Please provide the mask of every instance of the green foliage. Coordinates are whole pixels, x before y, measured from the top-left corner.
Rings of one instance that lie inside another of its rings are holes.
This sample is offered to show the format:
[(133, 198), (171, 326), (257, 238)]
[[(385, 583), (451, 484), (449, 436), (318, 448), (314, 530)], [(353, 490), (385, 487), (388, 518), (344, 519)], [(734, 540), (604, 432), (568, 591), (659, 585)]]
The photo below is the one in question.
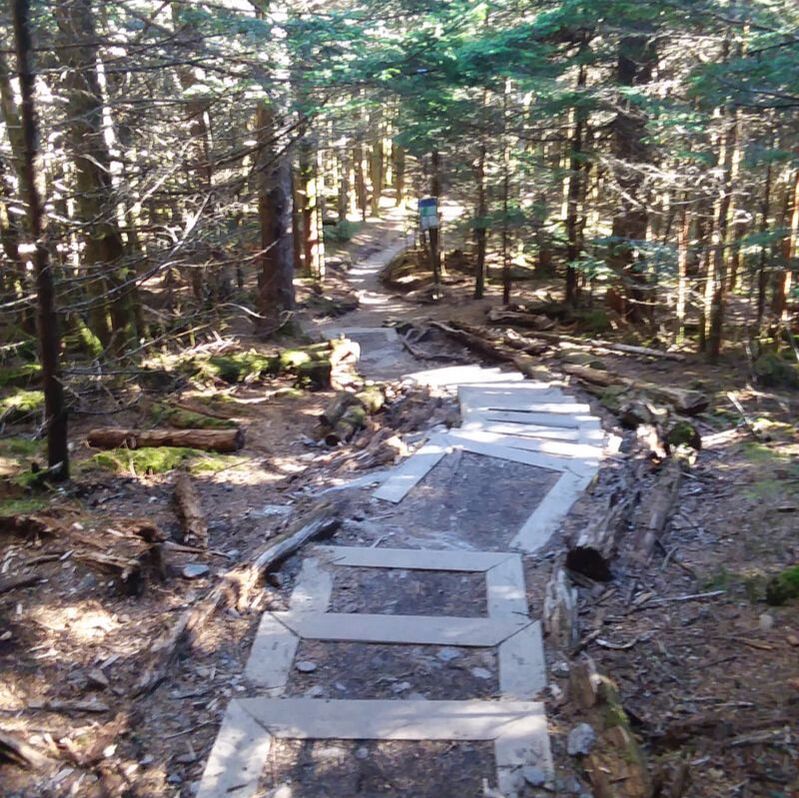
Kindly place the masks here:
[(799, 388), (799, 368), (793, 353), (781, 353), (769, 351), (765, 351), (755, 360), (753, 369), (759, 383), (766, 387), (778, 387)]
[(782, 605), (793, 599), (799, 598), (799, 565), (785, 569), (785, 570), (771, 578), (768, 583), (766, 589), (766, 599), (769, 604), (774, 605)]
[(29, 363), (21, 365), (0, 368), (0, 387), (9, 386), (29, 386), (41, 377), (41, 365), (34, 363)]
[(42, 495), (38, 496), (31, 496), (23, 498), (0, 498), (0, 517), (8, 517), (17, 515), (30, 514), (42, 511), (48, 507), (49, 503), (48, 497)]
[(43, 450), (43, 442), (21, 437), (0, 438), (0, 457), (11, 458), (23, 457), (26, 458), (32, 458), (41, 454)]
[(150, 414), (155, 425), (163, 425), (184, 429), (227, 429), (234, 428), (238, 425), (234, 420), (217, 418), (183, 408), (176, 407), (167, 403), (154, 403), (150, 410)]
[(44, 393), (39, 390), (18, 389), (4, 397), (0, 397), (0, 419), (9, 422), (14, 422), (29, 419), (41, 413), (44, 407)]
[(80, 465), (80, 472), (87, 473), (100, 470), (128, 476), (160, 475), (182, 467), (187, 467), (190, 472), (196, 475), (210, 475), (240, 464), (244, 461), (240, 457), (210, 453), (187, 447), (143, 447), (138, 449), (117, 448), (97, 453)]
[(342, 219), (333, 225), (326, 225), (324, 232), (326, 242), (335, 243), (345, 243), (351, 240), (362, 226), (362, 223), (350, 221), (346, 219)]

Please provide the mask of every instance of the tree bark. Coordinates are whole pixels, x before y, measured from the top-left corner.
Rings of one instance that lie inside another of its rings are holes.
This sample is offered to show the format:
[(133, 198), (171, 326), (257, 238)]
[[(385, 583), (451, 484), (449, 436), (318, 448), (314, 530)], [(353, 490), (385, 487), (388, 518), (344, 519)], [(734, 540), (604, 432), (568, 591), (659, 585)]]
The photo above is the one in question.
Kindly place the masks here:
[[(620, 99), (621, 108), (612, 125), (614, 154), (619, 162), (617, 180), (622, 193), (619, 209), (613, 219), (611, 235), (614, 243), (608, 262), (623, 283), (626, 298), (625, 315), (629, 321), (640, 322), (645, 318), (644, 307), (647, 302), (646, 276), (642, 273), (640, 259), (635, 257), (636, 242), (645, 240), (648, 226), (644, 180), (639, 166), (650, 161), (650, 153), (646, 142), (646, 116), (642, 110), (634, 107), (628, 100)], [(622, 38), (619, 45), (616, 75), (618, 84), (623, 87), (642, 87), (651, 81), (656, 58), (656, 52), (650, 36), (642, 33)]]
[(76, 179), (75, 206), (83, 243), (82, 262), (88, 277), (93, 302), (89, 325), (104, 345), (120, 354), (135, 337), (134, 319), (130, 302), (130, 289), (123, 285), (128, 276), (123, 269), (124, 245), (115, 217), (115, 207), (110, 180), (110, 157), (103, 133), (102, 98), (96, 67), (98, 48), (91, 0), (74, 0), (56, 7), (54, 13), (64, 47), (59, 50), (65, 74), (64, 80), (67, 90), (68, 142), (75, 163)]
[(118, 428), (98, 428), (90, 431), (87, 437), (88, 444), (94, 448), (107, 449), (122, 447), (133, 449), (147, 447), (186, 447), (223, 453), (237, 452), (243, 445), (244, 435), (241, 429), (219, 430), (197, 429), (175, 430), (141, 430)]
[[(574, 129), (570, 144), (566, 226), (567, 234), (567, 265), (565, 298), (567, 303), (576, 305), (579, 297), (578, 272), (572, 263), (577, 260), (583, 250), (582, 231), (579, 222), (579, 209), (580, 199), (583, 193), (582, 185), (584, 178), (583, 145), (587, 114), (579, 104), (579, 98), (574, 111)], [(578, 74), (577, 87), (578, 94), (585, 89), (587, 77), (587, 68), (581, 64)]]
[(487, 216), (488, 215), (486, 186), (485, 181), (485, 168), (487, 149), (485, 143), (481, 142), (479, 146), (479, 151), (475, 169), (475, 174), (477, 193), (477, 200), (475, 208), (474, 234), (476, 249), (475, 278), (474, 299), (481, 299), (484, 295), (486, 275)]
[(60, 347), (59, 322), (56, 307), (55, 291), (52, 266), (49, 261), (48, 251), (43, 241), (43, 209), (35, 177), (37, 130), (34, 102), (34, 77), (31, 64), (32, 46), (29, 17), (29, 0), (14, 0), (13, 9), (14, 35), (22, 105), (23, 167), (28, 208), (28, 225), (35, 247), (34, 264), (36, 276), (38, 303), (37, 321), (45, 407), (45, 427), (47, 435), (48, 463), (53, 479), (66, 479), (69, 475), (69, 460), (66, 410), (59, 359)]
[(275, 132), (274, 112), (267, 101), (262, 101), (257, 108), (256, 122), (259, 145), (258, 166), (258, 207), (261, 241), (261, 250), (258, 261), (258, 306), (262, 318), (258, 325), (262, 333), (271, 332), (285, 321), (285, 316), (294, 309), (294, 261), (293, 254), (291, 168), (289, 156), (274, 144)]

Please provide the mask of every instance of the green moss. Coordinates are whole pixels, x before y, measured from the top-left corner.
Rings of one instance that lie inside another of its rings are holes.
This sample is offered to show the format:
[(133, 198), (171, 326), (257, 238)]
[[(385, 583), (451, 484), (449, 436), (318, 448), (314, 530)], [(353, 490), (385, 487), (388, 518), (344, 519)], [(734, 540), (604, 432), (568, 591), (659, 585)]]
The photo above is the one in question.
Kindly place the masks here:
[(242, 463), (244, 458), (211, 453), (187, 447), (144, 447), (139, 449), (118, 448), (97, 453), (80, 465), (79, 469), (84, 472), (99, 470), (130, 476), (134, 474), (138, 476), (163, 474), (184, 466), (193, 474), (202, 475), (214, 474)]
[(247, 462), (247, 458), (233, 455), (214, 454), (203, 452), (197, 458), (192, 460), (189, 467), (190, 472), (196, 476), (216, 474), (226, 470), (240, 466)]
[(672, 447), (687, 446), (697, 450), (701, 450), (701, 436), (693, 425), (686, 421), (679, 421), (671, 427), (666, 436), (667, 443)]
[(13, 393), (0, 399), (0, 419), (11, 422), (22, 420), (41, 412), (44, 406), (44, 393), (39, 390), (16, 389)]
[(780, 387), (799, 388), (799, 368), (792, 353), (789, 359), (775, 352), (764, 352), (754, 361), (753, 370), (760, 384), (767, 387)]
[(799, 565), (795, 565), (783, 571), (770, 579), (766, 588), (766, 599), (769, 604), (776, 605), (782, 605), (793, 599), (799, 598)]
[(609, 386), (604, 389), (600, 395), (600, 400), (603, 406), (612, 412), (618, 412), (621, 407), (622, 395), (628, 390), (623, 386)]
[(0, 371), (0, 387), (5, 386), (27, 386), (31, 384), (36, 380), (40, 378), (41, 372), (41, 366), (34, 363), (29, 363), (23, 365), (12, 367), (3, 367)]
[(128, 475), (162, 474), (178, 468), (193, 456), (199, 454), (198, 450), (185, 447), (145, 447), (138, 449), (118, 448), (100, 452), (94, 455), (81, 465), (81, 470), (99, 470)]
[(598, 307), (596, 308), (579, 309), (574, 311), (574, 316), (578, 323), (578, 329), (583, 332), (596, 333), (608, 332), (612, 329), (612, 325), (610, 317), (605, 309)]
[(230, 419), (221, 419), (186, 409), (173, 406), (166, 403), (155, 403), (150, 410), (151, 417), (156, 425), (162, 424), (181, 429), (228, 429), (237, 427), (236, 422)]
[(0, 517), (4, 517), (22, 514), (26, 514), (38, 512), (48, 507), (49, 503), (47, 498), (43, 496), (41, 497), (32, 497), (20, 498), (0, 499)]
[(758, 442), (744, 442), (741, 447), (743, 456), (751, 462), (763, 465), (769, 464), (774, 465), (781, 465), (784, 461), (784, 457), (777, 451), (770, 447)]
[(20, 437), (12, 437), (10, 438), (0, 439), (0, 457), (6, 457), (11, 458), (20, 457), (29, 458), (34, 457), (42, 453), (43, 449), (43, 442)]
[(221, 379), (232, 384), (250, 379), (257, 379), (275, 373), (278, 368), (279, 361), (273, 357), (269, 357), (253, 352), (245, 352), (226, 355), (212, 356), (207, 362), (203, 364), (201, 369), (202, 373)]
[(300, 389), (292, 387), (283, 387), (274, 392), (274, 398), (300, 398), (304, 396), (304, 392)]

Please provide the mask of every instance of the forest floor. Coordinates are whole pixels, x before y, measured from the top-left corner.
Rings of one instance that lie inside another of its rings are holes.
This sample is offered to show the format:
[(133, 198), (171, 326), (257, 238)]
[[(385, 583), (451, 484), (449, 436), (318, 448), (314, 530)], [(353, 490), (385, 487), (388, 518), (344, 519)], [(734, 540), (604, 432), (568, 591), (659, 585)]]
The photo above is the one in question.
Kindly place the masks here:
[[(327, 450), (313, 438), (318, 417), (332, 393), (296, 391), (283, 379), (202, 390), (184, 389), (180, 398), (203, 403), (246, 427), (246, 446), (234, 455), (195, 458), (189, 462), (209, 527), (208, 553), (169, 551), (165, 580), (149, 579), (139, 596), (124, 595), (118, 584), (72, 557), (71, 547), (58, 538), (0, 538), (0, 730), (17, 735), (50, 759), (38, 770), (0, 763), (0, 793), (10, 796), (193, 796), (227, 702), (245, 691), (244, 668), (262, 609), (284, 609), (300, 564), (295, 556), (274, 573), (259, 602), (241, 612), (230, 608), (209, 618), (192, 650), (174, 662), (158, 688), (140, 697), (132, 694), (153, 642), (212, 587), (222, 571), (247, 557), (328, 489), (387, 465), (419, 444), (431, 427), (459, 423), (455, 398), (395, 383), (400, 373), (436, 366), (364, 338), (364, 376), (392, 381), (393, 402), (351, 443)], [(697, 357), (682, 363), (602, 355), (609, 371), (661, 384), (700, 387), (713, 402), (694, 422), (711, 444), (704, 446), (684, 482), (661, 550), (644, 566), (619, 565), (610, 583), (579, 582), (581, 641), (577, 647), (619, 683), (622, 700), (665, 796), (799, 796), (799, 622), (795, 606), (769, 607), (762, 597), (767, 576), (798, 561), (799, 449), (795, 426), (797, 394), (752, 390), (740, 358), (733, 354), (712, 369)], [(393, 743), (380, 746), (283, 746), (262, 796), (383, 795), (443, 796), (442, 784), (450, 781), (454, 795), (480, 795), (491, 752), (478, 745), (432, 743), (410, 748)], [(458, 463), (444, 461), (390, 518), (377, 510), (365, 489), (349, 490), (346, 518), (334, 541), (352, 545), (401, 545), (447, 533), (479, 537), (488, 512), (492, 528), (515, 528), (546, 487), (532, 474), (523, 499), (502, 471), (488, 473), (466, 456)], [(143, 420), (140, 405), (110, 398), (73, 420), (75, 477), (71, 488), (46, 498), (46, 512), (90, 536), (106, 536), (128, 520), (146, 518), (172, 537), (179, 529), (173, 506), (175, 472), (141, 473), (130, 460), (113, 473), (98, 467), (84, 441), (89, 429), (100, 424), (134, 426)], [(433, 305), (385, 292), (376, 281), (376, 270), (359, 273), (359, 263), (402, 242), (402, 219), (391, 213), (386, 221), (367, 223), (348, 247), (354, 267), (330, 275), (339, 292), (360, 291), (360, 308), (345, 318), (318, 318), (310, 292), (303, 320), (308, 328), (364, 327), (427, 319), (481, 321), (487, 307), (500, 303), (493, 282), (486, 299), (474, 303), (466, 280), (450, 273), (444, 303)], [(376, 683), (358, 666), (353, 644), (306, 644), (301, 658), (318, 664), (314, 673), (293, 673), (288, 694), (305, 695), (316, 687), (350, 697), (391, 697), (400, 691), (434, 698), (439, 669), (421, 649), (401, 663), (388, 645), (369, 647), (385, 678)], [(441, 581), (357, 581), (336, 586), (335, 609), (350, 612), (354, 598), (401, 613), (423, 612), (430, 601), (456, 615), (481, 614), (481, 599), (466, 575)], [(569, 652), (550, 644), (547, 652), (551, 675), (546, 702), (557, 775), (552, 795), (591, 795), (580, 761), (566, 753), (565, 737), (582, 716), (568, 693)], [(524, 560), (529, 604), (538, 615), (547, 579), (569, 535), (600, 513), (626, 459), (611, 457), (546, 549)], [(13, 475), (42, 455), (33, 424), (8, 425), (0, 442), (0, 475)], [(482, 673), (494, 671), (490, 653), (470, 653), (454, 664), (449, 681), (465, 695), (491, 697), (497, 686)], [(606, 429), (628, 437), (612, 410), (574, 385), (572, 390), (602, 418)], [(436, 340), (434, 353), (456, 363), (476, 360), (460, 346)], [(369, 442), (381, 433), (395, 451), (381, 464), (370, 454)], [(726, 397), (732, 390), (760, 431), (754, 438)], [(5, 508), (42, 511), (39, 497), (12, 496)], [(519, 283), (519, 299), (546, 296), (550, 283)], [(242, 329), (236, 337), (242, 346), (272, 351)], [(14, 588), (10, 580), (27, 575), (37, 581)], [(188, 579), (186, 564), (208, 566)], [(312, 769), (315, 785), (296, 789)], [(438, 497), (438, 512), (429, 514), (430, 496)], [(651, 483), (647, 473), (638, 487), (645, 493)]]

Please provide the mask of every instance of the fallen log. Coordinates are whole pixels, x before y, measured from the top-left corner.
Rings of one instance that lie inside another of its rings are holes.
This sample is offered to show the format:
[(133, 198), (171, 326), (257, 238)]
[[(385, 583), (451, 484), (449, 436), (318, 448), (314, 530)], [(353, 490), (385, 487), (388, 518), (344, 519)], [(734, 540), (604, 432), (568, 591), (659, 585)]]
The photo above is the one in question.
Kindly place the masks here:
[(594, 522), (588, 524), (570, 543), (565, 563), (567, 568), (597, 581), (609, 581), (614, 577), (609, 566), (617, 552), (619, 542), (629, 527), (636, 500), (636, 496), (626, 495), (626, 486), (609, 497), (603, 512)]
[(679, 361), (686, 361), (685, 355), (647, 347), (606, 341), (598, 339), (588, 339), (561, 333), (549, 332), (550, 328), (538, 326), (540, 322), (541, 316), (496, 309), (492, 309), (487, 316), (491, 324), (507, 324), (520, 326), (531, 329), (528, 335), (555, 343), (567, 343), (574, 347), (602, 354), (612, 352)]
[(383, 389), (376, 385), (370, 385), (356, 393), (342, 391), (336, 396), (319, 417), (320, 423), (318, 434), (330, 447), (351, 440), (358, 431), (364, 427), (368, 415), (378, 412), (384, 406), (386, 399)]
[(546, 586), (543, 607), (543, 624), (545, 632), (550, 636), (558, 647), (564, 650), (572, 648), (579, 640), (580, 632), (578, 610), (578, 598), (576, 589), (572, 586), (567, 573), (562, 564), (558, 563), (554, 567), (550, 578)]
[(349, 441), (354, 437), (355, 433), (365, 425), (367, 414), (366, 409), (360, 403), (351, 405), (335, 424), (332, 429), (324, 436), (325, 443), (329, 446), (334, 446), (340, 443)]
[(531, 313), (527, 313), (500, 308), (490, 308), (487, 314), (487, 318), (490, 323), (500, 325), (508, 324), (512, 326), (516, 326), (541, 331), (551, 330), (556, 326), (556, 322), (551, 318), (543, 314)]
[(225, 429), (221, 430), (207, 429), (163, 430), (135, 430), (120, 428), (98, 428), (90, 431), (87, 437), (88, 444), (94, 448), (111, 449), (124, 446), (130, 449), (165, 446), (172, 447), (186, 447), (223, 453), (235, 452), (243, 446), (245, 433), (240, 429)]
[(347, 391), (340, 391), (334, 398), (325, 408), (319, 417), (320, 424), (331, 426), (335, 425), (351, 404), (357, 402), (355, 394)]
[(186, 472), (181, 472), (178, 476), (175, 486), (174, 497), (175, 509), (182, 528), (182, 542), (193, 542), (204, 548), (208, 546), (208, 529), (205, 517), (202, 512), (200, 502), (190, 477)]
[(505, 347), (503, 343), (491, 338), (478, 328), (451, 320), (447, 323), (431, 321), (430, 326), (443, 332), (454, 339), (491, 360), (499, 362), (513, 362), (517, 352)]
[(648, 497), (642, 499), (642, 509), (641, 518), (633, 544), (633, 558), (642, 564), (648, 562), (656, 545), (675, 508), (682, 479), (682, 467), (678, 459), (668, 458), (658, 474), (654, 485)]
[(149, 660), (133, 690), (133, 696), (144, 695), (154, 690), (166, 676), (172, 662), (184, 645), (192, 645), (196, 638), (197, 633), (220, 606), (234, 606), (241, 611), (250, 604), (252, 593), (268, 570), (292, 554), (309, 541), (332, 533), (340, 524), (344, 501), (324, 499), (312, 510), (264, 546), (246, 563), (236, 566), (225, 573), (218, 584), (195, 606), (183, 612), (169, 629), (151, 646)]
[(570, 676), (570, 692), (578, 705), (590, 717), (591, 725), (597, 732), (597, 741), (592, 749), (581, 761), (593, 788), (594, 795), (598, 798), (651, 798), (653, 790), (644, 754), (632, 731), (628, 715), (624, 708), (616, 684), (608, 677), (598, 673), (592, 660), (587, 657), (572, 666)]
[(704, 411), (709, 405), (709, 398), (699, 391), (662, 386), (652, 383), (630, 379), (609, 372), (578, 365), (564, 364), (561, 368), (566, 373), (586, 382), (607, 387), (616, 386), (621, 386), (648, 394), (655, 398), (670, 404), (679, 412), (686, 415), (694, 415)]

